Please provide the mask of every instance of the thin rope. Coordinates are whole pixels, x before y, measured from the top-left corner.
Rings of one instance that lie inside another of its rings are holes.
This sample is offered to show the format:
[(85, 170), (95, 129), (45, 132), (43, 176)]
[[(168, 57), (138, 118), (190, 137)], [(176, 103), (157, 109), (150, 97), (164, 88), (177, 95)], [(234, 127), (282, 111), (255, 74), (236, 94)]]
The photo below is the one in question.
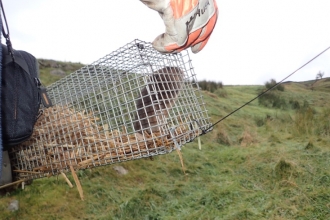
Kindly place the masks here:
[(201, 127), (202, 132), (202, 136), (204, 133), (205, 135), (207, 131), (222, 121), (233, 114), (241, 109), (252, 102), (258, 98), (262, 96), (282, 83), (283, 83), (283, 81), (287, 79), (297, 72), (298, 71), (303, 68), (317, 58), (328, 50), (330, 49), (330, 46), (324, 50), (310, 60), (300, 67), (283, 79), (279, 82), (274, 85), (261, 93), (257, 96), (244, 104), (238, 108), (228, 114), (219, 120), (208, 128), (203, 130)]

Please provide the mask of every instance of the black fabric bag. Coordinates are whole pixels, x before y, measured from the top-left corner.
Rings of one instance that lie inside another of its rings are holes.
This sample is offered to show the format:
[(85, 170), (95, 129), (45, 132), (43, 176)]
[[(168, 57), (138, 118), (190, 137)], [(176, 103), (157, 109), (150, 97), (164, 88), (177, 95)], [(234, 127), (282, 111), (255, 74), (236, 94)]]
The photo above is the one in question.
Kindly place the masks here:
[[(37, 59), (32, 55), (25, 51), (13, 50), (13, 57), (8, 51), (7, 46), (2, 45), (2, 84), (1, 91), (2, 95), (1, 102), (2, 107), (1, 111), (2, 115), (2, 128), (3, 144), (5, 148), (17, 145), (28, 139), (32, 134), (34, 125), (38, 117), (41, 101), (45, 97), (45, 89), (42, 88), (39, 78), (39, 71)], [(42, 101), (47, 108), (50, 104), (50, 102), (47, 98)]]
[[(9, 34), (9, 30), (3, 6), (2, 1), (0, 0), (0, 5), (1, 9), (0, 14), (0, 30), (6, 40), (6, 46), (1, 43), (0, 56), (1, 63), (0, 68), (0, 95), (1, 99), (0, 106), (0, 121), (1, 125), (0, 130), (0, 185), (12, 182), (12, 176), (10, 160), (7, 150), (11, 147), (19, 144), (25, 141), (32, 135), (34, 126), (40, 112), (39, 112), (41, 102), (47, 107), (51, 106), (51, 102), (47, 96), (46, 89), (42, 87), (39, 78), (39, 71), (37, 59), (30, 54), (24, 51), (13, 50)], [(3, 25), (7, 26), (5, 31), (5, 29)], [(1, 158), (4, 154), (5, 158)]]

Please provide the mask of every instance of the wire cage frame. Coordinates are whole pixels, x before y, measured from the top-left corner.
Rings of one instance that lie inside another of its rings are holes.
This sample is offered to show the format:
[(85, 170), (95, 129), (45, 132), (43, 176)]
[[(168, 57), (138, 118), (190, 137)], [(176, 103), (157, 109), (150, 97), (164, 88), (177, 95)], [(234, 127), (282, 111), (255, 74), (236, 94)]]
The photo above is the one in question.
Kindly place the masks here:
[(196, 77), (188, 51), (183, 51), (177, 54), (162, 54), (155, 50), (150, 43), (136, 39), (93, 63), (85, 66), (47, 87), (47, 91), (53, 104), (51, 108), (42, 108), (43, 113), (37, 121), (31, 139), (11, 149), (10, 154), (13, 170), (17, 179), (35, 179), (70, 171), (70, 166), (76, 170), (111, 164), (169, 153), (192, 141), (211, 125), (202, 95), (198, 86)]

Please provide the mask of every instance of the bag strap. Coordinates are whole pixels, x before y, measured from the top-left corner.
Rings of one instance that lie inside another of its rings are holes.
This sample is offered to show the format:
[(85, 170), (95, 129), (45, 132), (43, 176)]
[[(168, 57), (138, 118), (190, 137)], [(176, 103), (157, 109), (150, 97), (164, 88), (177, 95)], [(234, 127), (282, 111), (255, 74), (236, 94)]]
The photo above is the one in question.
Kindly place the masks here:
[[(5, 66), (6, 65), (12, 62), (13, 62), (19, 65), (23, 70), (29, 74), (30, 74), (29, 69), (27, 65), (25, 60), (19, 57), (15, 57), (14, 54), (14, 52), (10, 38), (10, 36), (7, 19), (6, 18), (2, 2), (2, 0), (0, 0), (0, 3), (3, 17), (5, 22), (6, 30), (5, 29), (3, 24), (2, 27), (2, 31), (4, 38), (5, 36), (8, 53), (10, 55), (3, 56), (2, 64)], [(2, 21), (2, 16), (1, 19)]]
[[(14, 52), (10, 38), (10, 35), (7, 21), (4, 10), (2, 2), (2, 0), (0, 0), (0, 3), (3, 17), (5, 22), (4, 21), (7, 30), (6, 32), (3, 24), (2, 26), (2, 30), (3, 36), (4, 36), (6, 40), (6, 44), (8, 49), (8, 51), (12, 59), (12, 61), (16, 62), (15, 61)], [(0, 18), (2, 21), (2, 15)]]
[[(8, 48), (8, 55), (2, 57), (2, 63), (4, 66), (12, 62), (13, 62), (19, 65), (23, 70), (29, 74), (30, 74), (29, 69), (25, 60), (19, 57), (15, 57), (14, 54), (14, 52), (10, 38), (10, 36), (8, 24), (4, 10), (3, 3), (2, 5), (2, 0), (0, 0), (0, 3), (3, 17), (5, 22), (6, 30), (5, 29), (3, 24), (2, 27), (2, 33), (6, 40), (7, 50)], [(1, 19), (2, 21), (2, 17), (0, 17)]]

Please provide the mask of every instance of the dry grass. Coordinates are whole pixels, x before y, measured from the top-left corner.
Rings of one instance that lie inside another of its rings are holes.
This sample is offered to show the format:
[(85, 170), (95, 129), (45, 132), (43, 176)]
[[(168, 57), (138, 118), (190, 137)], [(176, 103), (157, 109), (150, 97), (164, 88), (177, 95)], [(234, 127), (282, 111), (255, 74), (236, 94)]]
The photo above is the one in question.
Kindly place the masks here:
[[(11, 153), (14, 163), (14, 170), (18, 179), (31, 179), (58, 174), (62, 172), (67, 172), (71, 166), (76, 170), (84, 169), (93, 167), (103, 165), (150, 156), (157, 153), (161, 150), (169, 152), (177, 147), (171, 135), (161, 135), (158, 131), (151, 134), (145, 132), (144, 134), (136, 133), (127, 133), (125, 126), (120, 130), (109, 131), (107, 124), (102, 126), (97, 125), (98, 118), (84, 112), (77, 112), (64, 106), (56, 106), (51, 108), (46, 109), (35, 125), (34, 133), (30, 139), (22, 144), (12, 149)], [(182, 140), (193, 133), (187, 133), (185, 126), (178, 126), (174, 132), (175, 140), (178, 144)]]
[(257, 138), (257, 134), (254, 132), (249, 131), (251, 130), (245, 129), (243, 133), (242, 134), (241, 138), (239, 140), (241, 146), (243, 147), (247, 147), (257, 143), (258, 142)]

